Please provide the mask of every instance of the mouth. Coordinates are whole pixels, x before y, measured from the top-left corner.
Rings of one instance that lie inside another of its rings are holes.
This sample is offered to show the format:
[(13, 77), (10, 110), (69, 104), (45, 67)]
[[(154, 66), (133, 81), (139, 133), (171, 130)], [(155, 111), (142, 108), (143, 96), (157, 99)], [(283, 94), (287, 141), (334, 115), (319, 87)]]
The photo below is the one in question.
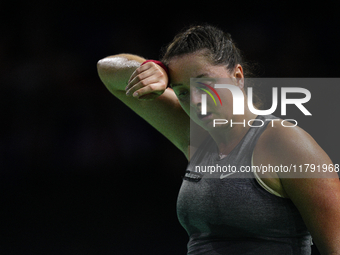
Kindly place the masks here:
[(207, 112), (207, 114), (205, 115), (200, 114), (202, 113), (197, 113), (197, 117), (202, 121), (209, 120), (212, 118), (212, 113), (211, 112)]

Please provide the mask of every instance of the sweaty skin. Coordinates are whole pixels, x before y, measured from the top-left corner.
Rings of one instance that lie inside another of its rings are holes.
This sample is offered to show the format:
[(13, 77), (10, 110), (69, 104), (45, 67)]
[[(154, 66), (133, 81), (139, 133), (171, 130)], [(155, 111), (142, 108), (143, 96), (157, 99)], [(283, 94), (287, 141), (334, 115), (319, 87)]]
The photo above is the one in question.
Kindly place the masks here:
[[(140, 66), (144, 59), (140, 57), (128, 54), (122, 54), (106, 58), (98, 62), (98, 74), (108, 90), (153, 126), (179, 148), (189, 160), (193, 152), (209, 133), (215, 141), (219, 141), (218, 146), (220, 153), (227, 154), (237, 145), (246, 132), (246, 128), (232, 128), (228, 126), (219, 127), (216, 131), (212, 130), (210, 122), (203, 122), (195, 116), (191, 122), (189, 116), (191, 107), (199, 111), (199, 102), (195, 101), (190, 105), (190, 100), (181, 96), (190, 91), (190, 78), (205, 75), (202, 77), (212, 77), (231, 78), (235, 80), (235, 86), (242, 88), (243, 73), (242, 66), (237, 65), (233, 72), (228, 72), (224, 66), (213, 66), (198, 52), (173, 58), (169, 65), (170, 78), (173, 89), (167, 88), (168, 78), (164, 69), (154, 63), (150, 63)], [(301, 214), (321, 254), (340, 254), (340, 186), (339, 179), (336, 173), (331, 173), (325, 178), (286, 178), (285, 173), (273, 174), (265, 173), (259, 177), (270, 187), (285, 197), (291, 199)], [(278, 125), (273, 128), (267, 128), (259, 139), (253, 153), (253, 165), (302, 165), (306, 163), (318, 165), (323, 164), (332, 164), (331, 160), (310, 135), (299, 127), (287, 128)], [(211, 110), (212, 116), (228, 119), (232, 116), (230, 111), (230, 95), (220, 93), (223, 102), (229, 102), (223, 105), (223, 111)], [(190, 144), (190, 122), (192, 127), (191, 131), (201, 138)], [(249, 121), (255, 117), (246, 107), (244, 118)]]

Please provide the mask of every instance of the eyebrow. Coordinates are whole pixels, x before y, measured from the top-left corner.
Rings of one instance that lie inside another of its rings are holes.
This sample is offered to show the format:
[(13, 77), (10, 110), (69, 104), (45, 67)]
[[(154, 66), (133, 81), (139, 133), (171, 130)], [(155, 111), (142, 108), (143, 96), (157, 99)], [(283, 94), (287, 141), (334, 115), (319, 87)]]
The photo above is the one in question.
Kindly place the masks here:
[[(173, 88), (177, 86), (181, 86), (184, 84), (179, 83), (177, 84), (170, 84), (170, 87)], [(195, 77), (196, 78), (201, 78), (209, 75), (205, 73), (204, 73), (202, 74), (201, 74)]]

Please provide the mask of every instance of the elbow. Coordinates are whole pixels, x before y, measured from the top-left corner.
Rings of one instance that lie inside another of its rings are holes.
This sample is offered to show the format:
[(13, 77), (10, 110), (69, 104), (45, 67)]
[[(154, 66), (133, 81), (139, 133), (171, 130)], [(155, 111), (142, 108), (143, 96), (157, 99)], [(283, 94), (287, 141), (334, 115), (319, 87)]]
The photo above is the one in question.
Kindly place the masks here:
[(97, 63), (97, 72), (100, 79), (104, 82), (104, 67), (102, 61), (103, 60), (99, 60)]
[(106, 62), (106, 58), (102, 58), (104, 59), (100, 59), (97, 63), (97, 71), (99, 75), (100, 76), (104, 71), (106, 67), (107, 69), (105, 62)]
[(99, 77), (103, 82), (108, 78), (109, 74), (113, 72), (114, 71), (114, 67), (109, 65), (108, 57), (101, 59), (97, 62), (97, 72)]

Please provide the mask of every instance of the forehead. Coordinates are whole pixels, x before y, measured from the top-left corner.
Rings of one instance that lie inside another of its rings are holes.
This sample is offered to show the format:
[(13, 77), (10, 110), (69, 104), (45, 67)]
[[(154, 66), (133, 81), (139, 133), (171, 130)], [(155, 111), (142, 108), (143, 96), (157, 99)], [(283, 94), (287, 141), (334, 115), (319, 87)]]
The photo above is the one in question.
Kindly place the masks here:
[(178, 84), (190, 84), (190, 78), (210, 77), (215, 78), (219, 77), (228, 78), (229, 74), (227, 68), (222, 65), (217, 66), (211, 64), (207, 57), (201, 54), (196, 53), (187, 54), (182, 56), (174, 57), (170, 62), (168, 66), (170, 74), (171, 85)]
[(201, 54), (197, 53), (192, 53), (190, 54), (186, 54), (181, 56), (177, 56), (171, 59), (170, 63), (169, 63), (168, 67), (171, 72), (171, 74), (177, 75), (190, 74), (195, 75), (195, 72), (198, 72), (198, 69), (205, 69), (209, 66), (211, 65), (207, 59), (206, 57)]

